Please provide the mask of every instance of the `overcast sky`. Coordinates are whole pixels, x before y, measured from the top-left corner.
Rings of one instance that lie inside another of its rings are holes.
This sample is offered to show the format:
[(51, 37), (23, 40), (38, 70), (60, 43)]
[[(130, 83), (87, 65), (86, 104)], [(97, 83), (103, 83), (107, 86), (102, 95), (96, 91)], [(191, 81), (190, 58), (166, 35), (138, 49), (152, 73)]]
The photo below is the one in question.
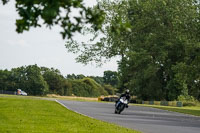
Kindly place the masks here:
[[(27, 65), (31, 65), (36, 64), (39, 66), (43, 66), (51, 68), (52, 67), (60, 70), (65, 77), (68, 74), (83, 74), (87, 76), (93, 75), (94, 76), (103, 76), (103, 71), (108, 70), (117, 71), (117, 64), (115, 60), (113, 60), (99, 68), (94, 65), (89, 65), (85, 66), (79, 63), (76, 63), (75, 58), (77, 56), (71, 53), (67, 53), (65, 46), (65, 40), (63, 40), (59, 32), (60, 32), (59, 28), (53, 28), (51, 31), (43, 26), (43, 28), (36, 28), (38, 29), (31, 28), (31, 30), (22, 34), (18, 34), (15, 30), (16, 28), (15, 21), (18, 16), (15, 10), (15, 6), (13, 0), (6, 5), (4, 7), (0, 1), (0, 69), (9, 69)], [(88, 0), (87, 5), (95, 3)]]

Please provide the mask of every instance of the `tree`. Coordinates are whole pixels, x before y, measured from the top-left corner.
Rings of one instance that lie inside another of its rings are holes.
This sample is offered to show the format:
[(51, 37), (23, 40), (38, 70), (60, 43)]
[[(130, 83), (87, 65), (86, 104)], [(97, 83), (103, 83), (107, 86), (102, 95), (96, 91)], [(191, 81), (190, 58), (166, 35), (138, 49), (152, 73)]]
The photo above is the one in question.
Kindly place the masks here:
[(108, 95), (114, 95), (115, 93), (115, 88), (112, 87), (114, 86), (109, 85), (105, 85), (103, 86), (104, 88), (108, 93)]
[(76, 76), (76, 79), (82, 79), (86, 77), (82, 74), (80, 74)]
[(72, 89), (72, 93), (77, 96), (93, 97), (96, 97), (102, 95), (106, 95), (108, 94), (104, 89), (102, 86), (97, 83), (92, 79), (88, 78), (83, 78), (85, 79), (72, 80), (68, 80), (71, 84)]
[(82, 74), (74, 75), (76, 74), (68, 74), (66, 78), (69, 79), (75, 80), (76, 79), (82, 79), (86, 77)]
[[(87, 24), (91, 24), (92, 27), (96, 30), (101, 29), (101, 24), (103, 23), (104, 19), (104, 12), (98, 8), (95, 9), (97, 10), (93, 10), (89, 7), (85, 7), (83, 0), (50, 0), (52, 1), (44, 0), (16, 0), (16, 10), (18, 13), (20, 17), (20, 19), (16, 20), (16, 26), (17, 26), (16, 30), (18, 33), (22, 33), (23, 31), (27, 31), (32, 27), (41, 27), (41, 21), (45, 25), (50, 28), (55, 25), (58, 25), (64, 30), (61, 32), (63, 39), (67, 36), (68, 38), (72, 38), (73, 33), (78, 32), (82, 30), (83, 25)], [(72, 11), (74, 9), (75, 9), (80, 13), (77, 15), (73, 16)], [(8, 0), (1, 0), (4, 5), (8, 3), (10, 1)], [(69, 17), (72, 16), (74, 17)]]
[(61, 74), (59, 70), (53, 68), (49, 69), (44, 67), (41, 68), (42, 75), (44, 79), (47, 83), (48, 84), (50, 93), (52, 93), (57, 94), (57, 93), (61, 95), (64, 95), (64, 78)]
[(26, 67), (26, 71), (27, 85), (25, 89), (30, 95), (43, 95), (47, 94), (48, 90), (48, 85), (46, 81), (44, 79), (41, 73), (40, 68), (36, 65), (30, 65)]
[(72, 79), (72, 80), (76, 79), (76, 75), (74, 74), (67, 74), (67, 78), (66, 76), (67, 79)]
[(14, 79), (13, 79), (10, 71), (6, 70), (0, 70), (0, 90), (12, 91), (15, 90), (16, 84), (14, 81)]
[(104, 84), (104, 80), (103, 77), (97, 76), (90, 76), (87, 78), (90, 78), (96, 81), (98, 84), (103, 85)]
[[(82, 47), (80, 48), (81, 45), (76, 42), (67, 42), (67, 48), (76, 53), (78, 53), (77, 47), (83, 51), (77, 59), (79, 62), (86, 63), (93, 61), (99, 62), (103, 59), (109, 59), (113, 57), (120, 56), (121, 58), (119, 62), (119, 74), (121, 89), (128, 88), (136, 95), (140, 98), (146, 100), (175, 100), (180, 95), (191, 95), (199, 99), (200, 95), (199, 88), (200, 80), (199, 73), (200, 67), (198, 62), (200, 61), (200, 14), (199, 16), (200, 5), (197, 0), (178, 0), (174, 1), (164, 0), (127, 0), (125, 1), (120, 0), (116, 1), (104, 1), (98, 4), (106, 12), (107, 16), (104, 22), (104, 36), (96, 43), (92, 43), (88, 46), (87, 43), (82, 43)], [(117, 32), (112, 29), (115, 27), (119, 27)], [(96, 36), (95, 31), (89, 30)], [(120, 25), (125, 25), (125, 28), (124, 28)]]
[(30, 95), (45, 95), (48, 91), (48, 86), (47, 82), (46, 82), (41, 74), (40, 69), (37, 65), (30, 65), (28, 66), (16, 68), (13, 68), (11, 71), (12, 74), (11, 74), (15, 80), (16, 85), (17, 83), (17, 88), (14, 89), (17, 90), (19, 88), (27, 92), (29, 96)]
[(71, 96), (73, 94), (72, 89), (72, 83), (68, 80), (65, 79), (63, 84), (64, 94), (66, 96)]
[(117, 72), (108, 70), (109, 71), (104, 71), (104, 77), (103, 75), (104, 83), (105, 84), (109, 84), (113, 86), (113, 87), (117, 87), (118, 83), (118, 73)]
[(130, 8), (128, 10), (128, 17), (132, 26), (132, 32), (124, 36), (129, 38), (129, 42), (132, 42), (127, 53), (127, 57), (128, 61), (127, 67), (130, 73), (130, 80), (129, 82), (130, 88), (134, 88), (135, 92), (143, 98), (148, 100), (157, 99), (175, 100), (180, 95), (191, 95), (191, 88), (195, 88), (197, 90), (195, 81), (199, 80), (198, 74), (193, 74), (200, 69), (197, 63), (199, 60), (199, 53), (196, 52), (200, 50), (199, 44), (200, 40), (199, 37), (200, 33), (198, 30), (200, 25), (199, 8), (199, 3), (195, 0), (183, 0), (171, 1), (163, 0), (161, 1), (129, 1)]
[[(98, 2), (98, 7), (106, 13), (105, 21), (104, 21), (102, 29), (103, 32), (99, 31), (97, 32), (91, 28), (89, 27), (85, 27), (85, 31), (80, 33), (84, 36), (89, 35), (93, 35), (93, 37), (88, 39), (88, 41), (84, 42), (79, 42), (76, 40), (68, 40), (66, 43), (66, 47), (69, 52), (72, 52), (78, 55), (77, 59), (76, 57), (77, 62), (83, 63), (84, 64), (88, 64), (88, 62), (94, 62), (98, 65), (102, 65), (102, 62), (107, 61), (109, 61), (112, 57), (119, 56), (122, 58), (124, 58), (125, 51), (127, 50), (126, 40), (127, 39), (120, 35), (120, 31), (123, 35), (123, 31), (126, 32), (130, 32), (130, 28), (131, 26), (129, 22), (128, 23), (127, 11), (127, 7), (128, 5), (127, 0), (114, 0), (116, 1), (108, 0), (103, 0)], [(99, 41), (99, 36), (101, 36), (101, 37)], [(94, 10), (96, 9), (95, 7)], [(103, 33), (103, 38), (102, 36)]]

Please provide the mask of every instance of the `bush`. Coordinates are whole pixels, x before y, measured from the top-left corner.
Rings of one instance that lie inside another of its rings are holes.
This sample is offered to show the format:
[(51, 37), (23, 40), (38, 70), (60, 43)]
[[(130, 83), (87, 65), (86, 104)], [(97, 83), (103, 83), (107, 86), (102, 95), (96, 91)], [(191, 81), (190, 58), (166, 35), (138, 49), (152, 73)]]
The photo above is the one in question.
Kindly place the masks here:
[(111, 85), (105, 85), (103, 86), (105, 90), (106, 92), (107, 90), (108, 95), (114, 95), (115, 91), (115, 87), (114, 89)]
[(181, 95), (179, 96), (178, 97), (178, 101), (186, 101), (195, 102), (195, 98), (192, 96), (186, 95), (188, 96)]
[(183, 102), (183, 106), (197, 106), (197, 103), (195, 102), (185, 102), (187, 101)]
[(192, 96), (186, 95), (188, 96), (181, 95), (179, 96), (178, 97), (178, 101), (182, 101), (183, 102), (183, 106), (196, 106), (198, 101)]
[(63, 83), (64, 95), (69, 96), (73, 95), (72, 94), (72, 85), (70, 81), (66, 80), (65, 79)]
[(82, 78), (84, 79), (76, 80), (68, 80), (71, 82), (72, 92), (73, 94), (77, 96), (92, 97), (97, 97), (101, 95), (106, 95), (108, 94), (104, 89), (102, 86), (97, 83), (92, 79), (88, 78)]
[(90, 87), (88, 86), (84, 83), (79, 80), (73, 80), (75, 81), (71, 81), (72, 87), (72, 93), (76, 96), (80, 96), (89, 97), (90, 95), (88, 91), (90, 90)]

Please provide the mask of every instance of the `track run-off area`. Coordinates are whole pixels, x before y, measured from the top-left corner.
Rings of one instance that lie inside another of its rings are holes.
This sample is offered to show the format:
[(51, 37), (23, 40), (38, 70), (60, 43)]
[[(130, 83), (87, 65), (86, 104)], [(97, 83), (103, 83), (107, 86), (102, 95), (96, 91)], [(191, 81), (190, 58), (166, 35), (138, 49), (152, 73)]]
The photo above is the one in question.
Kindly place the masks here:
[(141, 132), (146, 133), (199, 133), (200, 131), (200, 117), (173, 112), (168, 111), (149, 107), (137, 106), (132, 106), (132, 105), (127, 108), (120, 114), (115, 114), (114, 111), (114, 103), (89, 102), (74, 101), (62, 100), (55, 100), (59, 103), (71, 110), (86, 116), (105, 121), (117, 124), (125, 127), (130, 128), (141, 131)]

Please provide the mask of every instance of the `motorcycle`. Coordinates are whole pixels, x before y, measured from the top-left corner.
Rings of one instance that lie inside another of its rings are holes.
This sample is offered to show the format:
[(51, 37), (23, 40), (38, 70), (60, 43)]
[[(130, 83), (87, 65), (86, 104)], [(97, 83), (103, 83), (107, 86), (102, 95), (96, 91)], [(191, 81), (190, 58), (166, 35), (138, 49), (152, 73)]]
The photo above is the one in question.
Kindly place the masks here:
[(115, 114), (119, 114), (123, 111), (125, 107), (128, 107), (128, 99), (127, 101), (126, 97), (121, 97), (115, 105)]

